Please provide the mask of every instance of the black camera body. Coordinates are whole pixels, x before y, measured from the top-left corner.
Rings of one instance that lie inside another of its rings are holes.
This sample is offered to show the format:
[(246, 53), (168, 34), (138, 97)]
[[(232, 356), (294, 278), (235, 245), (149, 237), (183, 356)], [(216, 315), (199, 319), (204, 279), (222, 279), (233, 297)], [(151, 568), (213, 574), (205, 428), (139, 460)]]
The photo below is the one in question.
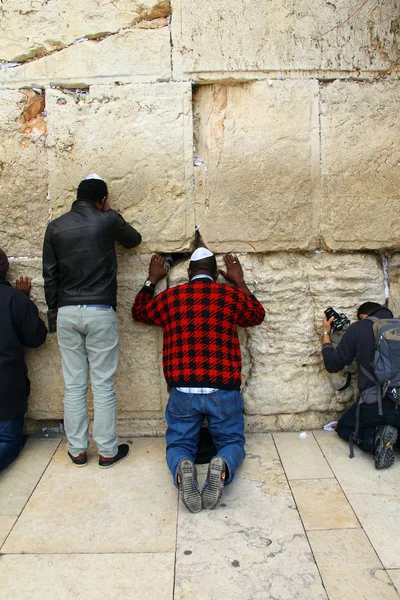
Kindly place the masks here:
[(332, 307), (328, 307), (324, 312), (328, 321), (333, 315), (334, 318), (331, 324), (332, 329), (335, 331), (341, 331), (350, 324), (350, 319), (343, 313), (339, 313), (335, 311)]

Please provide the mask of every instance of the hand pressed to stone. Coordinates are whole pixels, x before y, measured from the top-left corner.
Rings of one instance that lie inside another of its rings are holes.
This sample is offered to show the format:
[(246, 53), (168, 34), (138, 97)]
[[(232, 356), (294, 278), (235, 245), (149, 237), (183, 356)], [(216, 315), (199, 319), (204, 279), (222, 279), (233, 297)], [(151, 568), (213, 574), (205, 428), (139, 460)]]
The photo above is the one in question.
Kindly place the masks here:
[(153, 254), (150, 262), (148, 280), (150, 280), (153, 285), (155, 285), (162, 279), (166, 276), (168, 272), (168, 268), (165, 262), (165, 257), (161, 255), (157, 254)]
[(221, 273), (224, 277), (226, 279), (244, 291), (246, 295), (250, 295), (251, 292), (244, 282), (243, 270), (236, 254), (228, 254), (224, 256), (224, 260), (226, 267), (226, 271), (219, 269), (219, 273)]
[(29, 297), (31, 288), (31, 280), (26, 276), (20, 276), (20, 278), (16, 280), (15, 286), (16, 288), (17, 289), (23, 293), (28, 297)]

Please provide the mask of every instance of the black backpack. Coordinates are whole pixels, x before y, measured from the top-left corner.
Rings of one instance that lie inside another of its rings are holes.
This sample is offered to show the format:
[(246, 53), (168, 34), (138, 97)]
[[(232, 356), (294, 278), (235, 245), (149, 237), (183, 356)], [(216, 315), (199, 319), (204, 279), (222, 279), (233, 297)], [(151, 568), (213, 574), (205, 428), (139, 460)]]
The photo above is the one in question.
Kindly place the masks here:
[(382, 397), (390, 398), (396, 405), (400, 405), (400, 319), (389, 318), (381, 319), (371, 316), (367, 318), (373, 322), (373, 330), (375, 341), (375, 350), (373, 362), (371, 364), (373, 375), (361, 365), (358, 365), (362, 373), (370, 380), (372, 385), (366, 389), (361, 393), (357, 402), (356, 419), (356, 427), (353, 436), (350, 437), (350, 458), (354, 457), (353, 446), (353, 441), (358, 441), (360, 414), (361, 404), (377, 404), (378, 408), (378, 414), (383, 416), (382, 403)]

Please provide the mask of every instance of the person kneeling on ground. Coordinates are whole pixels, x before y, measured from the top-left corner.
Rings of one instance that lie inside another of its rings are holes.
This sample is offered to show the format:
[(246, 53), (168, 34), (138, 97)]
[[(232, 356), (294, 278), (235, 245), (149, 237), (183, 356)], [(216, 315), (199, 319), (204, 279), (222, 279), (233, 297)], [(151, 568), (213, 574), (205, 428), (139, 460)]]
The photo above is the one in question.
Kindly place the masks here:
[(22, 435), (24, 423), (24, 415), (27, 410), (27, 400), (29, 395), (30, 385), (24, 358), (24, 346), (32, 348), (39, 347), (46, 340), (47, 330), (45, 324), (39, 317), (37, 307), (29, 298), (31, 282), (28, 277), (21, 277), (16, 282), (16, 290), (5, 280), (9, 265), (7, 254), (0, 248), (0, 317), (2, 329), (0, 339), (0, 469), (7, 467), (18, 455), (22, 446)]
[[(371, 379), (375, 377), (371, 366), (373, 362), (375, 350), (375, 338), (373, 330), (373, 321), (368, 318), (373, 316), (379, 319), (392, 319), (393, 315), (390, 310), (375, 302), (366, 302), (359, 307), (357, 313), (358, 321), (351, 325), (335, 349), (332, 344), (330, 338), (331, 324), (334, 317), (328, 320), (324, 316), (323, 325), (322, 354), (326, 370), (330, 373), (337, 373), (356, 359), (359, 367), (358, 378), (359, 398), (361, 393), (372, 386)], [(354, 437), (357, 419), (357, 402), (347, 409), (339, 420), (335, 430), (341, 438), (348, 441), (354, 439), (362, 451), (373, 453), (376, 469), (381, 469), (389, 467), (395, 462), (393, 447), (396, 442), (400, 425), (400, 411), (387, 394), (382, 399), (382, 415), (379, 415), (377, 404), (360, 404), (359, 427), (358, 435)], [(366, 376), (365, 371), (371, 376)]]
[[(217, 284), (218, 271), (215, 255), (205, 248), (198, 248), (191, 256), (188, 272), (190, 282), (165, 290), (154, 297), (155, 286), (168, 272), (163, 256), (156, 254), (151, 259), (148, 278), (135, 299), (131, 314), (136, 321), (160, 326), (163, 330), (163, 368), (165, 378), (171, 390), (166, 411), (167, 430), (166, 435), (167, 463), (186, 507), (195, 514), (203, 508), (212, 509), (221, 497), (223, 486), (232, 482), (237, 469), (245, 457), (243, 402), (240, 392), (241, 378), (241, 355), (236, 326), (246, 327), (258, 325), (264, 320), (265, 309), (250, 291), (244, 282), (242, 269), (237, 256), (228, 254), (224, 258), (227, 270), (220, 273), (235, 286)], [(201, 430), (205, 417), (218, 454), (211, 459), (204, 487), (200, 494), (194, 462)]]

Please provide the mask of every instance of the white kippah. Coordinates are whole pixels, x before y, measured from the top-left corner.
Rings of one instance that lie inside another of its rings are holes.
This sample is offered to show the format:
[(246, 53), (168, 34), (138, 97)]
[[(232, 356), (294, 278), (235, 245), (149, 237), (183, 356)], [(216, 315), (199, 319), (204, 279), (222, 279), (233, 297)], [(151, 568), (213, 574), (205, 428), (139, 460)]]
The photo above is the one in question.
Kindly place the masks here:
[(201, 247), (200, 247), (194, 251), (190, 258), (190, 261), (197, 261), (206, 258), (214, 256), (212, 252), (210, 252), (207, 248)]
[(99, 180), (104, 181), (98, 174), (94, 173), (92, 173), (82, 179), (82, 181), (91, 179), (95, 179)]

